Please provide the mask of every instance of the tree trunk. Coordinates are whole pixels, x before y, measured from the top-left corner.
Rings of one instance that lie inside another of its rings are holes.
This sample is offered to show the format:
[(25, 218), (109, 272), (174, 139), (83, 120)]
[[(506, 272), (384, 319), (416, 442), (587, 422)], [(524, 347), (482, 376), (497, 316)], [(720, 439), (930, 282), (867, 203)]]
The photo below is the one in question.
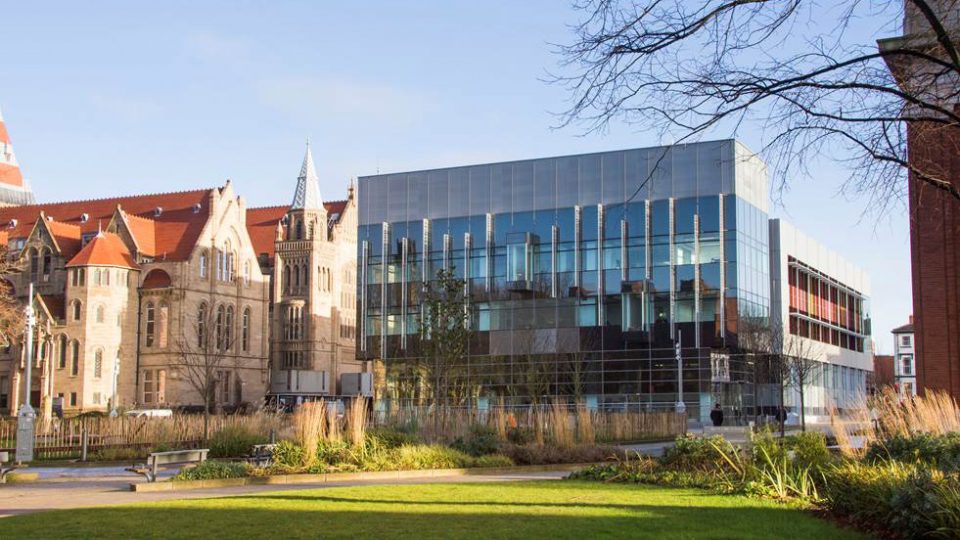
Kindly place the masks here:
[(785, 435), (785, 423), (786, 417), (785, 402), (785, 383), (782, 379), (779, 386), (780, 394), (780, 405), (779, 410), (777, 414), (780, 426), (780, 436), (782, 439)]
[(805, 432), (805, 394), (803, 380), (801, 379), (799, 387), (800, 387), (800, 414), (802, 431)]

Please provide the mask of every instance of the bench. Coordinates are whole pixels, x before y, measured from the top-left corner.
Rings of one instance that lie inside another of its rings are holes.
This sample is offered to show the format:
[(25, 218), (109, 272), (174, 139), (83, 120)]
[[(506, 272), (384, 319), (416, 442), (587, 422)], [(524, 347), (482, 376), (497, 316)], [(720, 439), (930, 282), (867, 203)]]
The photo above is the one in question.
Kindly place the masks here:
[(251, 453), (247, 455), (247, 461), (256, 467), (264, 467), (270, 465), (272, 462), (272, 454), (277, 445), (273, 442), (268, 444), (259, 444), (253, 445)]
[(21, 466), (9, 461), (9, 453), (5, 451), (2, 452), (0, 452), (0, 483), (5, 483), (6, 481), (7, 474), (15, 470)]
[(162, 452), (157, 452), (149, 454), (145, 464), (132, 466), (124, 470), (145, 476), (148, 482), (155, 482), (157, 477), (158, 468), (162, 465), (189, 465), (201, 463), (207, 459), (208, 449), (195, 449), (191, 450), (185, 450)]

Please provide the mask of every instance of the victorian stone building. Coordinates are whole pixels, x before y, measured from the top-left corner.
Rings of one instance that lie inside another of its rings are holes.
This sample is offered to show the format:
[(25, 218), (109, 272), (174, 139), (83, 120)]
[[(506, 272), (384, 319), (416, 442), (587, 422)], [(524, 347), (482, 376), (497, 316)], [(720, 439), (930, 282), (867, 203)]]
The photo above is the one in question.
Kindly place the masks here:
[(271, 394), (281, 399), (301, 399), (340, 394), (340, 375), (364, 371), (364, 364), (357, 361), (355, 353), (356, 327), (356, 249), (357, 209), (352, 184), (346, 200), (324, 202), (321, 198), (318, 179), (309, 145), (297, 181), (292, 205), (252, 209), (248, 218), (251, 235), (261, 254), (260, 261), (265, 274), (273, 276), (271, 287), (272, 315), (270, 326), (271, 346)]
[[(197, 388), (196, 359), (214, 366), (215, 403), (219, 406), (258, 405), (267, 396), (313, 397), (337, 395), (341, 373), (363, 371), (354, 354), (355, 316), (356, 207), (352, 186), (346, 200), (323, 203), (309, 147), (290, 205), (249, 209), (228, 180), (223, 187), (182, 192), (0, 208), (0, 239), (8, 248), (8, 256), (21, 265), (20, 273), (6, 277), (15, 297), (25, 303), (32, 283), (37, 317), (30, 400), (48, 418), (58, 406), (67, 414), (120, 407), (201, 406), (205, 398)], [(21, 341), (0, 349), (0, 414), (13, 414), (25, 400), (23, 375), (26, 359)]]

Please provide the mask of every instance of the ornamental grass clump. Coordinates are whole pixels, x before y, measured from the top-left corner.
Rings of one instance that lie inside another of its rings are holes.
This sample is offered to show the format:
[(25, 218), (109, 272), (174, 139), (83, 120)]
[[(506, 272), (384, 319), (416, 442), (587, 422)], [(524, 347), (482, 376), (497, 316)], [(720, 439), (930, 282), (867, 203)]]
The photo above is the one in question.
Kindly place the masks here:
[(366, 441), (365, 435), (367, 423), (367, 399), (362, 397), (356, 397), (351, 404), (346, 419), (346, 430), (348, 438), (354, 447), (361, 447)]
[(570, 447), (574, 445), (574, 434), (570, 424), (570, 414), (566, 404), (556, 400), (552, 404), (547, 414), (548, 427), (551, 441), (555, 445), (562, 448)]
[(576, 438), (578, 443), (583, 444), (596, 444), (596, 434), (593, 420), (593, 416), (584, 402), (580, 401), (576, 407)]
[(292, 419), (295, 442), (303, 449), (304, 466), (309, 466), (313, 464), (316, 458), (318, 449), (327, 434), (326, 425), (326, 408), (323, 401), (315, 401), (301, 404), (294, 413)]

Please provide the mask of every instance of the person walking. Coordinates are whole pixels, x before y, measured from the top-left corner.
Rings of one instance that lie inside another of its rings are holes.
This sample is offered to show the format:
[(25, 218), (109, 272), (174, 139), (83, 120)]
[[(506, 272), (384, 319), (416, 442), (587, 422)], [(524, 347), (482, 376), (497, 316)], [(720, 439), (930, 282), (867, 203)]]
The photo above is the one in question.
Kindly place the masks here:
[(710, 418), (714, 426), (718, 427), (722, 426), (724, 417), (723, 411), (720, 404), (716, 403), (710, 414)]

